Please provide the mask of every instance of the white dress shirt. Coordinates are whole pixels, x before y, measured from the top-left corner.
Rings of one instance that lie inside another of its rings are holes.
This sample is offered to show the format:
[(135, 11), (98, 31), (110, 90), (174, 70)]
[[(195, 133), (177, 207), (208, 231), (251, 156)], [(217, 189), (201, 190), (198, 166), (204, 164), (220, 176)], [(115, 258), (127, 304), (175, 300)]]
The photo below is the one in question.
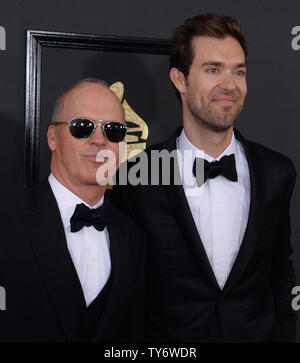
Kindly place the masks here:
[(109, 248), (109, 237), (107, 227), (102, 231), (98, 231), (92, 226), (85, 226), (79, 231), (74, 233), (70, 231), (70, 220), (77, 204), (83, 203), (91, 208), (96, 208), (103, 204), (104, 196), (95, 206), (90, 206), (73, 193), (58, 181), (51, 172), (48, 179), (58, 205), (65, 232), (68, 249), (77, 272), (82, 288), (87, 306), (94, 300), (105, 285), (109, 277), (111, 270), (111, 262)]
[[(231, 142), (224, 152), (215, 159), (193, 146), (186, 136), (183, 129), (181, 134), (177, 139), (177, 148), (181, 156), (188, 149), (191, 157), (179, 159), (179, 163), (183, 187), (196, 226), (215, 276), (221, 289), (223, 288), (233, 265), (241, 245), (247, 224), (250, 205), (250, 180), (248, 164), (243, 147), (233, 134)], [(229, 155), (234, 153), (236, 162), (236, 167), (238, 178), (238, 182), (233, 182), (222, 176), (218, 176), (213, 179), (208, 179), (199, 189), (196, 184), (196, 179), (193, 174), (193, 164), (196, 157), (200, 157), (210, 162), (214, 160), (219, 160), (225, 155)]]

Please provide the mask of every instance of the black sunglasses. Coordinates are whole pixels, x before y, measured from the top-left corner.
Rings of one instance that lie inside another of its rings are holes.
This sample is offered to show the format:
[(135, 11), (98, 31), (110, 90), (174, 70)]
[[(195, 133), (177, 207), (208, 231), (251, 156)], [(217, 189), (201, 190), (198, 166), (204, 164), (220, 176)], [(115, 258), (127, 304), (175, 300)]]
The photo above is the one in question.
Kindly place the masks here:
[(117, 143), (123, 141), (126, 135), (127, 129), (126, 123), (124, 122), (111, 121), (107, 121), (102, 124), (96, 124), (104, 121), (102, 120), (95, 121), (90, 119), (84, 118), (75, 118), (71, 120), (63, 122), (55, 121), (51, 123), (56, 126), (62, 124), (68, 124), (71, 135), (76, 138), (87, 138), (91, 136), (95, 131), (97, 127), (101, 127), (103, 134), (109, 141)]

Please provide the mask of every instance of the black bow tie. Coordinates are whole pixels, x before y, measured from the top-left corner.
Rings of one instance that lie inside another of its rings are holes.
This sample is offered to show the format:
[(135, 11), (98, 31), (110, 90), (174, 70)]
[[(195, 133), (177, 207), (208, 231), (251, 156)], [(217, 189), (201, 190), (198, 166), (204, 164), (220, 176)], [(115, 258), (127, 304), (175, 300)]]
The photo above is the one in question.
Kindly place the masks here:
[(99, 231), (103, 231), (108, 222), (109, 214), (108, 201), (105, 201), (102, 205), (95, 209), (91, 209), (84, 204), (77, 204), (74, 212), (70, 220), (71, 228), (71, 232), (77, 232), (81, 230), (85, 226), (93, 226)]
[[(201, 180), (202, 172), (197, 165), (201, 165), (204, 160), (204, 174), (203, 183), (205, 183), (208, 178), (212, 179), (219, 175), (221, 175), (232, 181), (236, 182), (238, 180), (235, 161), (235, 154), (230, 154), (232, 155), (227, 155), (222, 157), (219, 161), (208, 162), (208, 161), (201, 158), (196, 158), (194, 162), (193, 169), (193, 173), (196, 178), (197, 186), (199, 187), (202, 185)], [(196, 175), (196, 170), (198, 167), (197, 173)]]

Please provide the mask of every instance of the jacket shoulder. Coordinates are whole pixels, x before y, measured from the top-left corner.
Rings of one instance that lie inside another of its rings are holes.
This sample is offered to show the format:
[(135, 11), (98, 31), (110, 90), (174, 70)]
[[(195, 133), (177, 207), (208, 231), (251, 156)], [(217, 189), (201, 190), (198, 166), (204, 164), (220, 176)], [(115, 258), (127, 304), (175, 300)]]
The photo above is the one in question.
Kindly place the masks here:
[(254, 151), (259, 161), (264, 168), (266, 170), (270, 172), (274, 171), (279, 172), (282, 174), (287, 174), (292, 176), (296, 176), (296, 169), (293, 161), (288, 157), (279, 152), (253, 141), (247, 141), (249, 149)]

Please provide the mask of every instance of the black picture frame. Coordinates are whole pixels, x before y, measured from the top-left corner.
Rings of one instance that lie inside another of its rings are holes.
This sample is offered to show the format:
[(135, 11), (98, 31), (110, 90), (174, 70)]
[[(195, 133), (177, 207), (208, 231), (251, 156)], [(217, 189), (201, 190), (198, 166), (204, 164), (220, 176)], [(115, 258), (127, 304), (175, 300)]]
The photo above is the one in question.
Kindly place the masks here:
[(42, 47), (67, 48), (119, 52), (132, 53), (157, 54), (165, 55), (169, 54), (170, 41), (166, 39), (146, 38), (128, 37), (109, 35), (86, 34), (35, 30), (27, 30), (26, 72), (26, 91), (25, 114), (24, 173), (24, 187), (31, 187), (38, 183), (39, 175), (39, 156), (40, 134), (40, 99), (41, 77), (42, 51)]

